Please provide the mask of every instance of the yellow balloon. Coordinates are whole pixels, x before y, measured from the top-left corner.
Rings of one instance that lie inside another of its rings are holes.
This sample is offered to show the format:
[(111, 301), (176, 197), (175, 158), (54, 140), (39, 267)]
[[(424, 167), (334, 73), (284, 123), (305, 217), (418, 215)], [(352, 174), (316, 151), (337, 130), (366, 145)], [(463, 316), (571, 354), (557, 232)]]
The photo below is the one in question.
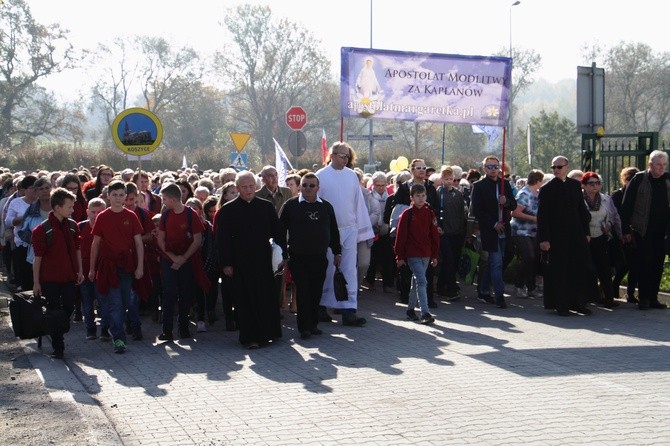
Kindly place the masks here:
[(398, 160), (394, 159), (390, 161), (390, 165), (389, 165), (391, 173), (392, 172), (397, 172), (399, 171), (397, 165), (397, 161)]
[(409, 165), (409, 163), (408, 159), (404, 156), (401, 156), (397, 158), (397, 164), (396, 164), (399, 171), (406, 169)]

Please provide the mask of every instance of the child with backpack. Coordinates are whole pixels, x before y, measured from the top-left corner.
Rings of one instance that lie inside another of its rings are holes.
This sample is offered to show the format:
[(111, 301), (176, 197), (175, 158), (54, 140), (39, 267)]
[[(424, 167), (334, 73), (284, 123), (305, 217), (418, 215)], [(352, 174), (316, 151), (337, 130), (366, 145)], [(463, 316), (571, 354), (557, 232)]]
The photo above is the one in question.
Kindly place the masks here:
[[(93, 340), (97, 338), (97, 331), (95, 322), (94, 307), (94, 303), (98, 298), (94, 282), (88, 279), (88, 275), (90, 268), (91, 245), (93, 240), (92, 229), (98, 214), (104, 210), (107, 206), (104, 200), (99, 197), (95, 197), (88, 202), (87, 214), (88, 218), (78, 223), (80, 234), (80, 246), (82, 258), (83, 273), (85, 278), (83, 282), (79, 285), (84, 323), (86, 328), (86, 340)], [(108, 316), (100, 310), (101, 322), (101, 328), (100, 339), (106, 341), (110, 340)]]
[(80, 250), (79, 229), (75, 222), (69, 218), (73, 211), (76, 197), (64, 188), (59, 188), (51, 193), (51, 203), (52, 209), (49, 213), (47, 219), (32, 230), (32, 243), (35, 254), (33, 265), (33, 295), (38, 296), (43, 295), (46, 299), (48, 310), (60, 310), (64, 312), (61, 323), (53, 324), (50, 334), (53, 350), (52, 357), (56, 359), (63, 359), (65, 346), (64, 341), (64, 333), (68, 331), (69, 325), (69, 319), (74, 309), (74, 301), (77, 285), (83, 281), (82, 259)]
[[(195, 211), (182, 203), (182, 189), (176, 184), (172, 183), (163, 187), (161, 193), (165, 209), (160, 220), (157, 241), (159, 247), (163, 254), (161, 261), (163, 288), (163, 300), (161, 305), (163, 312), (162, 332), (157, 340), (169, 342), (173, 340), (173, 324), (175, 303), (178, 303), (178, 326), (181, 339), (186, 339), (191, 337), (189, 326), (189, 313), (196, 290), (197, 274), (201, 272), (202, 264), (198, 251), (202, 243), (203, 223)], [(205, 287), (206, 293), (210, 287)]]
[[(398, 224), (394, 248), (398, 267), (407, 265), (412, 273), (412, 278), (407, 313), (407, 319), (414, 321), (419, 321), (423, 324), (432, 324), (436, 319), (430, 314), (428, 304), (426, 271), (429, 265), (436, 266), (439, 254), (440, 239), (435, 215), (431, 207), (426, 202), (427, 197), (425, 185), (419, 184), (413, 184), (410, 190), (411, 206), (402, 212)], [(415, 308), (417, 299), (422, 313), (420, 318), (416, 315)]]

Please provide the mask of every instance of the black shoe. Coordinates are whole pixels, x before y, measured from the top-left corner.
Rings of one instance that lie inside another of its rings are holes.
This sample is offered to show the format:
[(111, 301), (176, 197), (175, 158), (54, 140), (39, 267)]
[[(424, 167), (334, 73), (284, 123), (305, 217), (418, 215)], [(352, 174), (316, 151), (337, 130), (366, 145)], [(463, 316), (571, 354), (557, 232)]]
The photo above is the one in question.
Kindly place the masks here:
[(495, 303), (493, 297), (488, 294), (478, 294), (478, 299), (483, 302), (492, 304)]
[(172, 333), (167, 333), (163, 332), (158, 336), (158, 340), (160, 341), (164, 341), (171, 342), (174, 340), (173, 335)]
[(658, 302), (660, 301), (654, 301), (649, 304), (649, 306), (650, 308), (655, 309), (665, 309), (669, 308), (665, 304)]
[(132, 339), (138, 341), (143, 339), (143, 335), (142, 332), (141, 327), (136, 327), (133, 331), (132, 335)]
[(310, 333), (313, 335), (322, 335), (323, 333), (323, 331), (317, 328), (314, 328), (310, 330)]
[(650, 309), (650, 305), (649, 301), (645, 300), (640, 300), (638, 304), (638, 308), (641, 310), (646, 310)]
[(51, 355), (51, 358), (56, 359), (63, 359), (64, 357), (64, 351), (62, 350), (54, 350)]
[(345, 326), (351, 326), (360, 327), (366, 324), (366, 318), (358, 317), (355, 313), (349, 312), (345, 312), (342, 317), (342, 324)]
[(309, 331), (303, 331), (299, 333), (301, 334), (300, 335), (301, 339), (307, 339), (311, 338), (311, 332)]
[(574, 310), (579, 314), (584, 315), (591, 315), (592, 313), (593, 312), (589, 309), (585, 307), (581, 307)]
[(189, 328), (187, 327), (183, 327), (179, 329), (180, 339), (187, 339), (191, 338), (191, 334)]
[(86, 341), (87, 340), (95, 340), (97, 337), (96, 327), (91, 329), (87, 329)]
[(319, 309), (318, 318), (319, 322), (333, 322), (332, 318), (325, 308), (321, 308)]
[(406, 312), (407, 318), (408, 320), (413, 321), (418, 321), (419, 319), (419, 318), (414, 309), (408, 309)]
[(503, 309), (507, 308), (507, 305), (505, 301), (504, 297), (500, 296), (495, 299), (495, 305), (499, 308)]
[(568, 310), (557, 310), (557, 314), (560, 316), (570, 316), (571, 314), (572, 313)]
[(421, 324), (427, 325), (431, 324), (435, 322), (435, 318), (429, 313), (426, 313), (422, 314), (420, 322), (421, 322)]
[(636, 304), (640, 302), (639, 301), (634, 295), (628, 295), (627, 298), (627, 303), (632, 303)]

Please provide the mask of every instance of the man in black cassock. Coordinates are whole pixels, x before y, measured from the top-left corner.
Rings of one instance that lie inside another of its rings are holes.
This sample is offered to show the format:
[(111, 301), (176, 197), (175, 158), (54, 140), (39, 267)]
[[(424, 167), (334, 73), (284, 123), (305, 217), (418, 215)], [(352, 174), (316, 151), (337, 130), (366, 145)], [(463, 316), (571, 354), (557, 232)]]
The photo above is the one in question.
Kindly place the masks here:
[(563, 156), (557, 156), (552, 161), (552, 171), (555, 177), (540, 188), (537, 218), (537, 236), (543, 256), (548, 257), (548, 263), (543, 265), (544, 277), (544, 305), (546, 309), (555, 309), (560, 316), (569, 316), (571, 309), (581, 314), (591, 314), (590, 310), (586, 308), (588, 283), (589, 278), (594, 274), (591, 262), (588, 243), (590, 238), (589, 222), (591, 217), (584, 200), (580, 182), (568, 177), (568, 159)]
[(232, 278), (235, 311), (238, 319), (239, 341), (245, 348), (254, 349), (282, 336), (279, 303), (274, 294), (271, 238), (282, 248), (284, 260), (286, 256), (286, 236), (273, 205), (267, 200), (255, 197), (256, 183), (254, 175), (246, 171), (236, 174), (236, 186), (239, 194), (237, 198), (225, 204), (218, 212), (215, 220), (217, 253), (225, 275)]

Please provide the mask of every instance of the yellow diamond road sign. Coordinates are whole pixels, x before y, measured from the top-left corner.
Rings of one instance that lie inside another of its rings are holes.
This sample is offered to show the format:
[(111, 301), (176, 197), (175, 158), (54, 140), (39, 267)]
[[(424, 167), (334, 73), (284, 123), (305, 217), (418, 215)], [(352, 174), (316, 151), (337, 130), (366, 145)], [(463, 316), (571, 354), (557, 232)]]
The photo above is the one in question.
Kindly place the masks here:
[(251, 134), (247, 133), (232, 133), (231, 131), (230, 135), (232, 139), (236, 149), (238, 152), (242, 152), (245, 146), (249, 140), (251, 136)]

